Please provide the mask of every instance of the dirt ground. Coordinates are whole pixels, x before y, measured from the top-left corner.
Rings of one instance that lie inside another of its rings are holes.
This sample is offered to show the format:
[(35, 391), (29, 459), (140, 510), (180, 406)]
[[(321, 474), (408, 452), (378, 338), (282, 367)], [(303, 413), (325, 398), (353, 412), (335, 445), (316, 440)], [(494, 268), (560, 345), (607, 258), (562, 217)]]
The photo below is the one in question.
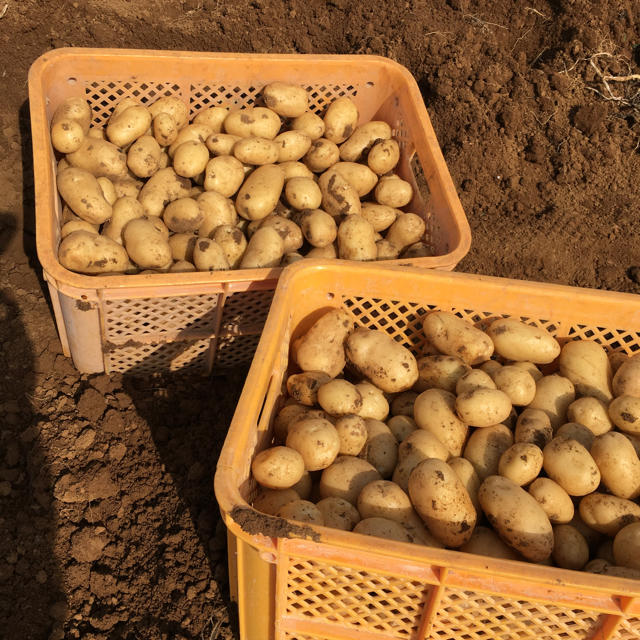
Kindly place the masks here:
[(407, 66), (417, 79), (472, 229), (473, 246), (458, 270), (638, 293), (640, 284), (640, 81), (605, 80), (607, 76), (640, 74), (639, 0), (548, 0), (477, 2), (458, 0), (394, 0), (387, 2), (336, 0), (203, 0), (77, 1), (5, 0), (0, 2), (1, 77), (0, 108), (0, 193), (0, 368), (0, 637), (36, 639), (225, 639), (237, 637), (232, 606), (228, 602), (225, 538), (211, 485), (215, 464), (243, 379), (243, 370), (223, 379), (203, 380), (177, 376), (158, 381), (79, 375), (61, 351), (34, 250), (34, 204), (26, 78), (30, 63), (51, 47), (82, 46), (218, 51), (368, 53), (388, 56)]

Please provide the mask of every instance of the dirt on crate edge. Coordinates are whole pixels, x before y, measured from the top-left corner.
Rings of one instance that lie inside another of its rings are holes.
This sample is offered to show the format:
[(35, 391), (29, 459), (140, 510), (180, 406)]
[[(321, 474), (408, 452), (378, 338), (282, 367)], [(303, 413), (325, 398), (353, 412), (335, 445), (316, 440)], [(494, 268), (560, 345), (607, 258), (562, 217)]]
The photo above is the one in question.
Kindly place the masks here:
[(261, 513), (247, 507), (237, 506), (232, 509), (230, 516), (240, 527), (244, 532), (253, 535), (260, 534), (268, 537), (281, 538), (299, 538), (310, 539), (316, 542), (320, 542), (320, 535), (310, 527), (302, 525), (293, 524), (285, 519)]

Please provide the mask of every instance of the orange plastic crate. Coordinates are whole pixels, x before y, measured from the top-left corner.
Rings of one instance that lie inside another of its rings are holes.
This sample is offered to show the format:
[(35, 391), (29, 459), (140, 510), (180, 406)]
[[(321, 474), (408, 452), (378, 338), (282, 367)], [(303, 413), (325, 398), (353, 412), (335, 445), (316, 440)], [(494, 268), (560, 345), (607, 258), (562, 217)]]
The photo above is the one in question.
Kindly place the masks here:
[(303, 525), (258, 513), (250, 505), (257, 489), (249, 468), (255, 453), (271, 444), (271, 422), (286, 392), (283, 382), (290, 370), (289, 343), (308, 328), (320, 311), (339, 306), (349, 311), (357, 325), (386, 331), (420, 356), (424, 341), (420, 318), (431, 309), (445, 309), (477, 324), (499, 316), (511, 316), (545, 328), (561, 341), (584, 338), (596, 340), (607, 348), (633, 353), (640, 349), (640, 298), (633, 295), (409, 268), (386, 268), (375, 265), (315, 263), (288, 266), (279, 283), (268, 318), (219, 460), (215, 480), (216, 495), (228, 530), (231, 593), (238, 603), (242, 640), (381, 639), (426, 640), (630, 640), (640, 638), (640, 582), (385, 540), (318, 526)]
[(440, 150), (416, 82), (406, 68), (386, 58), (372, 56), (243, 54), (73, 48), (51, 51), (40, 57), (29, 70), (29, 91), (34, 157), (38, 255), (47, 279), (64, 352), (72, 357), (77, 368), (82, 372), (119, 371), (150, 372), (194, 366), (204, 371), (250, 361), (257, 343), (281, 269), (254, 269), (223, 272), (90, 277), (65, 270), (57, 261), (61, 208), (55, 185), (55, 157), (50, 143), (49, 123), (54, 110), (65, 97), (80, 96), (87, 98), (94, 112), (93, 125), (104, 125), (116, 101), (131, 96), (146, 104), (166, 95), (177, 95), (190, 105), (192, 117), (200, 109), (218, 105), (236, 108), (252, 104), (264, 85), (277, 80), (303, 85), (309, 91), (311, 108), (320, 114), (334, 98), (347, 95), (358, 104), (362, 122), (377, 118), (389, 122), (402, 150), (398, 173), (413, 184), (416, 193), (410, 209), (423, 216), (427, 224), (426, 240), (436, 256), (395, 262), (451, 270), (470, 249), (470, 230)]

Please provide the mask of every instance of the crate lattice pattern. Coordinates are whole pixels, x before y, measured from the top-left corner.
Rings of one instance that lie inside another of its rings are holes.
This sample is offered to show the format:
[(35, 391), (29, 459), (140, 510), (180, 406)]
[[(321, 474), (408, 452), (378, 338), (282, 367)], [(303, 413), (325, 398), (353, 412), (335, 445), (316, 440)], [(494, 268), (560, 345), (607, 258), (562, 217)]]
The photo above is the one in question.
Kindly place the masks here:
[(640, 636), (640, 618), (626, 618), (621, 621), (619, 626), (614, 634), (611, 638), (611, 640), (637, 640)]
[(624, 330), (611, 329), (598, 327), (590, 327), (583, 325), (575, 325), (570, 328), (569, 334), (572, 338), (577, 339), (594, 340), (603, 344), (607, 344), (611, 350), (616, 351), (616, 350), (623, 351), (628, 354), (632, 354), (640, 350), (640, 345), (638, 339), (638, 334)]
[(132, 346), (125, 346), (105, 354), (105, 372), (110, 373), (118, 372), (139, 375), (146, 375), (155, 373), (159, 371), (175, 371), (198, 370), (204, 374), (207, 368), (207, 356), (211, 343), (209, 339), (187, 342), (171, 342), (167, 343)]
[(535, 603), (496, 595), (484, 594), (454, 589), (448, 589), (440, 604), (431, 632), (431, 639), (439, 640), (588, 640), (599, 623), (598, 614), (582, 610), (561, 607), (551, 604)]
[(267, 317), (274, 294), (273, 290), (262, 291), (248, 291), (235, 293), (226, 298), (223, 307), (220, 334), (228, 334), (257, 333), (261, 332)]
[(216, 329), (217, 311), (219, 295), (203, 295), (115, 300), (105, 300), (104, 317), (106, 340), (117, 344), (145, 336), (153, 336), (163, 340), (188, 337), (190, 333), (198, 332), (213, 335)]
[(372, 573), (352, 568), (322, 563), (311, 560), (296, 559), (289, 564), (287, 579), (287, 614), (299, 618), (315, 618), (340, 626), (387, 634), (393, 638), (414, 638), (419, 625), (424, 604), (431, 588), (420, 581), (405, 578)]
[(260, 339), (260, 334), (219, 336), (216, 347), (216, 353), (213, 373), (215, 374), (218, 369), (231, 368), (240, 365), (250, 364)]

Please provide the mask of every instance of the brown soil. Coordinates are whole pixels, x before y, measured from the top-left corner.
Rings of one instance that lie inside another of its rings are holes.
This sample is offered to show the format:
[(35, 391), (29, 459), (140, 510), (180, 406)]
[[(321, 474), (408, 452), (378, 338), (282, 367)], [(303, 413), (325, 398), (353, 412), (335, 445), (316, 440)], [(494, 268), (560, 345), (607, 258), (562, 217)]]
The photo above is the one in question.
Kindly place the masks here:
[(242, 370), (225, 379), (195, 380), (180, 376), (150, 381), (78, 375), (61, 351), (34, 251), (34, 211), (26, 79), (30, 63), (53, 47), (81, 46), (272, 52), (372, 53), (388, 56), (407, 66), (418, 81), (472, 229), (474, 245), (459, 270), (639, 293), (640, 242), (635, 232), (640, 204), (640, 82), (610, 82), (611, 90), (627, 101), (613, 100), (589, 58), (600, 52), (614, 55), (591, 58), (598, 68), (614, 76), (640, 72), (639, 0), (536, 0), (531, 3), (401, 0), (387, 2), (292, 0), (76, 1), (8, 0), (0, 2), (3, 88), (0, 97), (0, 188), (4, 199), (0, 212), (0, 366), (0, 635), (9, 638), (155, 639), (159, 638), (237, 638), (226, 584), (225, 536), (213, 494), (211, 475), (243, 380)]

